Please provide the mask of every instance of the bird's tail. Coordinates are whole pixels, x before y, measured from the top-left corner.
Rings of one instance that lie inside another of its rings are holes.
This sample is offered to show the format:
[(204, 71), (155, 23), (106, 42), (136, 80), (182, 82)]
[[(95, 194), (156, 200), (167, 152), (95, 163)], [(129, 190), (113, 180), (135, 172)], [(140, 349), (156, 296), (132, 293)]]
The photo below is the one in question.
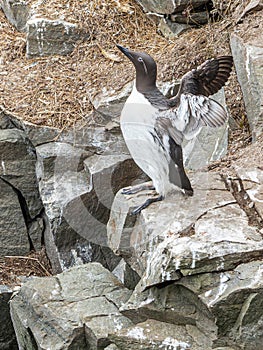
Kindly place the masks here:
[(171, 160), (169, 166), (169, 181), (175, 185), (183, 189), (185, 193), (186, 194), (190, 196), (194, 195), (193, 194), (193, 189), (184, 169), (183, 162), (183, 158), (182, 147), (175, 142), (172, 138), (169, 138), (170, 154)]

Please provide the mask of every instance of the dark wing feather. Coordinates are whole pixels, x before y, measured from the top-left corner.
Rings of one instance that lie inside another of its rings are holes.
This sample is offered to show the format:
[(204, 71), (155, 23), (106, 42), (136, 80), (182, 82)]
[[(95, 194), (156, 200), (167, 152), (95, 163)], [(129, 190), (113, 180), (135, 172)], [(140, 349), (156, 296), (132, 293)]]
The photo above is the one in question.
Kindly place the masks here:
[(174, 98), (177, 102), (179, 97), (182, 94), (188, 94), (209, 96), (214, 94), (222, 88), (225, 84), (229, 77), (233, 64), (233, 60), (232, 56), (222, 56), (217, 58), (208, 60), (198, 67), (189, 72), (183, 76), (179, 90), (177, 96)]

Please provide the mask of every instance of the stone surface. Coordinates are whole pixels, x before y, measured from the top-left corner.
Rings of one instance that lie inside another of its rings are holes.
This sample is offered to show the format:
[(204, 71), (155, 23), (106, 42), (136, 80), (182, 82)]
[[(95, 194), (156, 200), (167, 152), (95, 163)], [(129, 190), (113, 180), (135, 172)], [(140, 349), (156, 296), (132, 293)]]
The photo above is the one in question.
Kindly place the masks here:
[[(262, 239), (262, 221), (251, 220), (256, 211), (255, 204), (260, 204), (260, 191), (263, 180), (261, 168), (246, 169), (234, 163), (236, 176), (233, 181), (241, 180), (240, 188), (227, 186), (227, 177), (212, 173), (197, 173), (191, 176), (195, 195), (189, 199), (179, 194), (173, 194), (162, 202), (155, 203), (141, 212), (137, 218), (129, 216), (130, 210), (147, 199), (147, 192), (138, 196), (125, 196), (119, 193), (114, 201), (108, 227), (109, 246), (117, 253), (121, 255), (142, 278), (136, 287), (129, 301), (121, 307), (121, 312), (135, 323), (148, 321), (152, 319), (173, 324), (193, 325), (210, 340), (210, 346), (198, 348), (233, 347), (235, 349), (261, 349), (262, 339), (262, 290), (262, 268), (263, 264), (262, 255), (263, 248)], [(248, 197), (255, 206), (250, 206), (250, 202), (245, 202)], [(248, 211), (249, 206), (252, 211)]]
[(11, 301), (11, 314), (17, 336), (19, 347), (23, 349), (55, 349), (59, 350), (74, 349), (82, 350), (87, 349), (102, 349), (110, 344), (108, 334), (132, 325), (131, 321), (120, 314), (119, 307), (130, 297), (130, 292), (107, 270), (97, 263), (92, 263), (73, 268), (57, 276), (44, 278), (35, 278), (22, 286), (19, 292)]
[(195, 350), (205, 349), (208, 350), (212, 349), (212, 341), (206, 337), (194, 326), (190, 325), (186, 326), (180, 325), (175, 325), (150, 319), (144, 322), (116, 332), (116, 334), (111, 335), (110, 338), (120, 349), (127, 350), (135, 350), (142, 349), (146, 350), (161, 349), (165, 350), (169, 349), (184, 350), (190, 349)]
[(121, 312), (135, 323), (143, 322), (149, 319), (154, 319), (158, 321), (166, 322), (178, 325), (194, 325), (211, 340), (216, 340), (217, 329), (214, 315), (209, 310), (207, 306), (200, 299), (198, 295), (187, 286), (182, 285), (174, 283), (169, 285), (165, 285), (158, 287), (152, 287), (142, 292), (139, 285), (134, 291), (129, 301), (120, 308)]
[(261, 0), (251, 0), (247, 5), (237, 21), (238, 22), (239, 22), (249, 13), (251, 13), (262, 10), (263, 8), (263, 1)]
[(209, 16), (207, 11), (202, 11), (204, 12), (194, 12), (189, 14), (189, 16), (187, 16), (184, 14), (176, 13), (170, 16), (170, 17), (173, 23), (174, 22), (181, 23), (199, 25), (205, 24), (208, 22)]
[(171, 40), (176, 39), (179, 35), (183, 33), (187, 30), (191, 29), (191, 27), (189, 24), (181, 23), (177, 23), (165, 18), (162, 18), (159, 23), (158, 27), (158, 31), (166, 38)]
[(242, 349), (260, 349), (262, 342), (262, 331), (261, 327), (263, 314), (261, 305), (263, 301), (262, 288), (263, 261), (259, 260), (247, 263), (241, 264), (232, 270), (184, 277), (175, 284), (183, 285), (193, 291), (209, 309), (215, 318), (218, 329), (218, 339), (215, 343), (222, 346), (238, 346)]
[[(116, 252), (122, 254), (140, 276), (146, 270), (146, 262), (148, 258), (146, 252), (156, 251), (156, 245), (165, 238), (182, 240), (182, 248), (186, 242), (192, 238), (191, 228), (194, 227), (198, 230), (198, 236), (202, 241), (202, 232), (203, 228), (201, 224), (204, 217), (211, 221), (204, 230), (213, 233), (213, 225), (218, 224), (218, 232), (211, 235), (207, 233), (204, 239), (211, 240), (218, 238), (218, 245), (220, 245), (220, 239), (223, 239), (229, 227), (221, 227), (217, 221), (217, 213), (227, 217), (229, 212), (238, 221), (242, 216), (242, 221), (240, 221), (241, 231), (237, 237), (236, 242), (244, 239), (250, 235), (254, 235), (257, 229), (244, 226), (247, 222), (245, 215), (238, 207), (234, 198), (231, 193), (226, 190), (224, 183), (218, 174), (204, 173), (196, 173), (191, 179), (195, 193), (193, 197), (186, 197), (179, 193), (172, 195), (161, 202), (153, 204), (146, 209), (136, 218), (127, 215), (129, 211), (137, 205), (142, 203), (147, 197), (146, 195), (134, 196), (126, 196), (119, 193), (116, 197), (112, 207), (111, 215), (108, 225), (108, 238), (109, 246)], [(229, 234), (229, 239), (235, 241), (234, 237), (236, 233), (236, 224), (233, 220), (233, 227)], [(192, 264), (192, 255), (189, 246), (189, 259), (188, 263)], [(159, 258), (163, 255), (159, 252)], [(157, 271), (153, 267), (152, 271)]]
[(140, 279), (139, 275), (128, 265), (124, 259), (121, 259), (117, 266), (116, 266), (112, 272), (119, 280), (122, 283), (129, 289), (131, 289), (133, 290), (138, 283)]
[(121, 187), (129, 185), (134, 180), (139, 178), (142, 173), (128, 155), (118, 155), (110, 154), (89, 156), (89, 152), (66, 143), (56, 142), (37, 147), (38, 161), (37, 171), (40, 182), (40, 190), (48, 221), (47, 229), (45, 233), (45, 239), (47, 246), (47, 254), (58, 272), (57, 265), (59, 260), (61, 269), (66, 268), (75, 264), (99, 259), (104, 264), (104, 254), (101, 255), (99, 246), (103, 247), (105, 253), (115, 261), (109, 269), (113, 269), (119, 263), (119, 258), (115, 259), (107, 245), (106, 225), (108, 220), (111, 206), (115, 194)]
[(119, 349), (116, 345), (112, 343), (113, 344), (111, 344), (104, 349), (106, 350), (119, 350)]
[(237, 77), (241, 87), (245, 104), (248, 119), (254, 142), (263, 130), (263, 53), (263, 48), (262, 37), (259, 32), (248, 40), (244, 40), (236, 34), (232, 34), (230, 42), (235, 65), (237, 73)]
[[(197, 170), (202, 168), (206, 166), (211, 162), (222, 158), (227, 154), (228, 142), (228, 122), (226, 124), (218, 128), (203, 127), (200, 133), (193, 139), (189, 141), (184, 140), (183, 147), (184, 161), (185, 165), (188, 169)], [(225, 98), (224, 89), (222, 89), (212, 96), (210, 97), (218, 102), (227, 109)]]
[(39, 195), (37, 179), (35, 173), (36, 158), (35, 149), (24, 131), (13, 128), (14, 129), (4, 129), (0, 131), (1, 162), (0, 175), (3, 179), (20, 192), (26, 203), (27, 207), (25, 210), (29, 212), (27, 214), (32, 221), (39, 213), (42, 209), (42, 203)]
[(20, 0), (0, 0), (0, 6), (5, 14), (5, 15), (11, 24), (14, 25), (17, 30), (24, 32), (26, 31), (26, 23), (30, 16), (30, 9), (26, 1)]
[(81, 33), (80, 29), (74, 24), (61, 20), (50, 20), (43, 18), (34, 18), (28, 20), (26, 29), (27, 33), (26, 47), (26, 51), (27, 57), (31, 57), (53, 55), (57, 54), (60, 55), (66, 55), (72, 52), (78, 40), (88, 37), (87, 34)]
[(4, 109), (3, 106), (0, 106), (0, 129), (18, 129), (24, 131), (29, 139), (33, 145), (35, 147), (39, 145), (53, 141), (58, 137), (61, 133), (59, 129), (45, 126), (39, 126), (23, 120), (16, 116), (15, 116), (10, 112)]
[[(161, 14), (171, 14), (176, 12), (180, 12), (187, 8), (189, 5), (189, 0), (179, 0), (181, 1), (175, 0), (177, 1), (171, 0), (167, 1), (157, 0), (137, 0), (137, 1), (143, 8), (145, 12), (151, 12)], [(192, 0), (190, 5), (194, 8), (204, 5), (209, 1), (206, 0)]]
[[(1, 255), (22, 255), (27, 253), (31, 248), (36, 247), (40, 248), (41, 244), (43, 229), (43, 224), (41, 224), (41, 217), (43, 207), (39, 192), (37, 179), (35, 171), (36, 161), (36, 156), (34, 147), (26, 135), (24, 131), (16, 128), (20, 123), (11, 122), (11, 119), (2, 114), (1, 115), (0, 143), (1, 163), (0, 167), (1, 193), (0, 205), (1, 207)], [(8, 127), (8, 129), (3, 128)]]
[(1, 285), (0, 286), (0, 325), (1, 323), (0, 332), (0, 349), (3, 350), (18, 350), (18, 347), (13, 326), (10, 315), (9, 301), (13, 293), (13, 290), (7, 286)]
[(30, 246), (27, 234), (27, 229), (24, 218), (22, 213), (20, 204), (16, 193), (12, 187), (7, 183), (1, 179), (0, 180), (1, 197), (0, 202), (0, 225), (1, 229), (0, 234), (0, 256), (13, 255), (23, 255), (28, 253), (30, 249)]

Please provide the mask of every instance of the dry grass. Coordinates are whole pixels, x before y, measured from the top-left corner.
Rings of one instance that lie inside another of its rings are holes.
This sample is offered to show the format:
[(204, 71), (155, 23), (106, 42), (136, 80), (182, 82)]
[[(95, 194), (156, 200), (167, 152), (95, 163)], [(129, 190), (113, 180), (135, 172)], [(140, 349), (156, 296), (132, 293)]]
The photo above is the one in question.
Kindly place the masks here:
[[(25, 35), (17, 32), (5, 19), (2, 13), (0, 13), (1, 30), (0, 43), (2, 50), (0, 65), (0, 103), (7, 109), (26, 120), (36, 124), (64, 128), (71, 126), (79, 121), (92, 122), (92, 114), (93, 108), (90, 98), (104, 89), (120, 89), (129, 80), (133, 79), (134, 75), (133, 67), (129, 63), (115, 48), (116, 43), (138, 50), (146, 51), (152, 55), (158, 63), (159, 69), (158, 79), (166, 81), (180, 78), (185, 72), (208, 58), (229, 53), (229, 34), (234, 28), (232, 16), (233, 9), (239, 1), (231, 1), (221, 14), (222, 20), (217, 23), (212, 23), (185, 33), (175, 41), (169, 41), (156, 33), (156, 24), (146, 16), (134, 0), (84, 1), (60, 1), (56, 0), (46, 1), (30, 1), (35, 12), (51, 19), (59, 18), (79, 24), (83, 30), (90, 34), (90, 40), (85, 42), (79, 42), (71, 55), (64, 57), (60, 56), (30, 59), (25, 58)], [(237, 124), (242, 126), (244, 115), (241, 93), (234, 74), (226, 90), (226, 94), (232, 114), (237, 121)], [(231, 103), (231, 98), (234, 98), (237, 103)]]
[(13, 287), (21, 284), (21, 279), (20, 281), (19, 276), (31, 277), (32, 276), (38, 276), (42, 277), (51, 275), (51, 267), (45, 253), (43, 248), (40, 252), (32, 252), (26, 256), (4, 257), (0, 257), (0, 285), (5, 284)]

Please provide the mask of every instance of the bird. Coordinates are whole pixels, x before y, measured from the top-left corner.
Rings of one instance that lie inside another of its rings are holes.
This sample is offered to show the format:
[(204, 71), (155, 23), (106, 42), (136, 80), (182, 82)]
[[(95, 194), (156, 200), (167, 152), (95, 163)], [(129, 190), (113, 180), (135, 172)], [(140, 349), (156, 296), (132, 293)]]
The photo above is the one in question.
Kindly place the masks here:
[(132, 214), (136, 215), (149, 206), (153, 202), (162, 201), (172, 191), (179, 190), (186, 196), (193, 196), (193, 189), (184, 168), (182, 146), (183, 138), (189, 140), (197, 136), (203, 126), (215, 128), (224, 124), (228, 117), (225, 108), (210, 97), (225, 85), (230, 75), (233, 64), (232, 56), (221, 56), (209, 59), (196, 68), (188, 72), (182, 77), (178, 92), (173, 98), (166, 98), (156, 85), (157, 75), (157, 65), (154, 59), (148, 54), (144, 52), (136, 52), (117, 44), (118, 49), (132, 62), (136, 71), (135, 81), (132, 90), (123, 107), (120, 118), (121, 131), (128, 149), (134, 161), (152, 180), (152, 184), (144, 184), (122, 189), (123, 194), (130, 195), (146, 189), (155, 190), (155, 194), (133, 210)]

